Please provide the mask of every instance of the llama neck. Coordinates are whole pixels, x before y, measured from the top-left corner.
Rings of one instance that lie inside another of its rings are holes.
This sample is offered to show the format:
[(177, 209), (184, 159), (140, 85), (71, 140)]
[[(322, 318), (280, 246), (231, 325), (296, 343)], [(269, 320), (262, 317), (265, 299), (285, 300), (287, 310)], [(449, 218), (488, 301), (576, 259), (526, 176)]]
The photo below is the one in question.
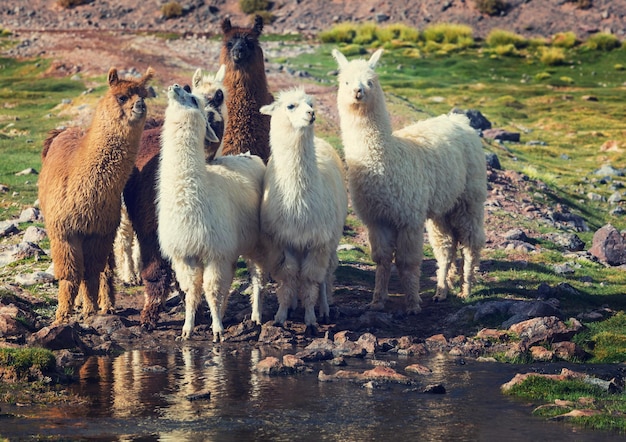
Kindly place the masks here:
[(121, 191), (132, 170), (137, 154), (144, 121), (138, 121), (135, 127), (119, 127), (111, 123), (110, 119), (100, 118), (96, 115), (94, 122), (86, 134), (83, 144), (83, 149), (76, 166), (90, 171), (90, 181), (96, 183), (100, 182), (106, 188), (111, 188), (114, 192)]
[(305, 194), (318, 187), (320, 178), (314, 143), (314, 133), (312, 127), (297, 131), (279, 131), (279, 133), (270, 132), (270, 137), (272, 149), (272, 157), (277, 185), (283, 189), (285, 194), (292, 194), (297, 200)]
[(204, 147), (205, 125), (204, 121), (194, 121), (190, 118), (179, 118), (175, 120), (169, 119), (166, 114), (166, 122), (164, 125), (161, 139), (162, 143), (161, 158), (163, 174), (182, 177), (194, 175), (198, 173), (206, 174), (206, 165), (204, 151)]
[(343, 103), (340, 104), (340, 124), (346, 160), (352, 159), (359, 160), (363, 158), (383, 156), (385, 143), (391, 137), (392, 129), (390, 118), (386, 107), (382, 90), (379, 87), (373, 90), (374, 94), (370, 97), (368, 102), (356, 105)]

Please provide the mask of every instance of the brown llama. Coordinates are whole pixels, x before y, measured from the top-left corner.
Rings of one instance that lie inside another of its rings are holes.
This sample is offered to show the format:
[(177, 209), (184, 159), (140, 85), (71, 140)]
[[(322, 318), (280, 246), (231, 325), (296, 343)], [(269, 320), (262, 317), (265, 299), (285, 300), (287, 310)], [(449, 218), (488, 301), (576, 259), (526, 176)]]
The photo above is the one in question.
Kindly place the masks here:
[[(157, 228), (158, 228), (155, 204), (156, 192), (156, 175), (159, 163), (159, 156), (161, 148), (161, 132), (164, 121), (151, 119), (147, 123), (141, 138), (139, 150), (135, 162), (135, 166), (124, 189), (123, 194), (128, 213), (138, 240), (141, 257), (141, 278), (144, 284), (144, 306), (141, 313), (140, 323), (148, 330), (156, 329), (161, 308), (171, 290), (172, 272), (169, 262), (162, 256), (158, 240)], [(224, 95), (222, 91), (215, 91), (211, 97), (205, 96), (207, 103), (207, 122), (213, 127), (219, 128), (220, 136), (223, 129), (221, 125), (223, 106), (223, 99)], [(213, 159), (220, 144), (213, 139), (205, 139), (205, 155), (207, 159)], [(195, 82), (200, 86), (202, 80)]]
[(38, 182), (40, 203), (50, 241), (51, 255), (55, 268), (55, 275), (59, 281), (58, 306), (56, 312), (55, 325), (69, 321), (79, 290), (82, 298), (82, 313), (84, 318), (96, 313), (97, 305), (105, 312), (112, 311), (114, 304), (112, 278), (114, 262), (112, 256), (114, 238), (120, 221), (121, 193), (133, 167), (148, 110), (144, 100), (149, 94), (146, 84), (154, 75), (153, 69), (149, 68), (141, 79), (119, 79), (116, 68), (111, 68), (108, 73), (109, 90), (98, 102), (90, 128), (85, 132), (78, 128), (51, 131), (44, 143), (42, 154), (42, 167)]
[(228, 17), (222, 21), (223, 41), (220, 56), (220, 63), (226, 65), (226, 75), (224, 81), (224, 85), (227, 92), (226, 105), (228, 112), (228, 122), (224, 134), (223, 155), (244, 153), (248, 151), (252, 154), (260, 156), (266, 163), (270, 155), (269, 138), (270, 117), (259, 112), (260, 107), (272, 103), (273, 98), (269, 91), (264, 66), (264, 56), (258, 40), (263, 28), (263, 18), (257, 15), (253, 26), (249, 28), (232, 26)]

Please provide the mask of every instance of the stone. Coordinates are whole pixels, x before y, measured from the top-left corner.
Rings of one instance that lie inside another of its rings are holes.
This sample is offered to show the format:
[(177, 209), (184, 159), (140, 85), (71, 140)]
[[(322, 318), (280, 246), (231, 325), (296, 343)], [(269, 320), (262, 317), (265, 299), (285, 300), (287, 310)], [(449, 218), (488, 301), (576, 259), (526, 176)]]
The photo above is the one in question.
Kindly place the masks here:
[(552, 344), (552, 349), (555, 355), (556, 356), (561, 359), (573, 362), (578, 362), (588, 360), (590, 355), (582, 348), (575, 343), (570, 341), (565, 341), (563, 342), (557, 342)]
[(518, 335), (520, 339), (524, 341), (529, 346), (543, 342), (556, 342), (568, 340), (575, 334), (582, 329), (582, 325), (576, 319), (569, 327), (556, 316), (548, 316), (546, 317), (539, 317), (520, 322), (509, 327), (509, 330)]
[(444, 386), (441, 384), (431, 384), (433, 385), (428, 385), (424, 388), (423, 393), (430, 394), (446, 394), (446, 390)]
[(368, 354), (374, 354), (379, 348), (376, 336), (370, 333), (363, 333), (359, 338), (356, 343), (363, 348)]
[(547, 362), (552, 360), (554, 357), (554, 352), (549, 350), (544, 347), (540, 346), (532, 346), (529, 350), (532, 358), (535, 361)]
[(83, 344), (80, 339), (74, 328), (69, 325), (64, 324), (55, 326), (45, 327), (30, 336), (29, 344), (33, 346), (38, 346), (54, 350), (82, 348)]
[(40, 210), (34, 207), (29, 207), (31, 208), (24, 209), (19, 216), (18, 221), (20, 223), (35, 222), (43, 220)]
[(54, 275), (46, 272), (38, 271), (37, 272), (29, 273), (24, 274), (24, 273), (17, 274), (15, 277), (15, 283), (21, 286), (30, 286), (39, 284), (52, 283), (54, 280)]
[(529, 238), (523, 230), (518, 228), (516, 228), (508, 231), (504, 234), (504, 238), (511, 240), (527, 242), (529, 241)]
[(457, 108), (453, 108), (451, 112), (454, 113), (463, 114), (467, 116), (469, 120), (471, 127), (475, 129), (483, 131), (487, 129), (491, 129), (492, 125), (490, 121), (478, 110), (474, 109), (462, 110)]
[(429, 368), (420, 364), (412, 364), (406, 367), (405, 366), (405, 371), (422, 375), (425, 375), (432, 374), (432, 370)]
[(25, 242), (29, 242), (35, 244), (39, 244), (42, 240), (46, 239), (47, 235), (46, 230), (36, 226), (29, 226), (25, 231), (22, 240)]
[(17, 224), (15, 221), (0, 221), (0, 238), (9, 236), (13, 234), (18, 233), (19, 231)]
[(36, 258), (36, 259), (40, 256), (45, 255), (44, 251), (40, 247), (32, 243), (22, 242), (18, 244), (8, 248), (4, 251), (0, 253), (0, 267), (23, 259), (32, 258)]
[(520, 142), (520, 133), (516, 132), (512, 132), (502, 129), (487, 129), (482, 132), (484, 138), (495, 140), (516, 142)]
[(626, 234), (621, 233), (609, 223), (595, 232), (593, 237), (592, 244), (589, 252), (601, 261), (611, 266), (618, 266), (626, 264)]
[(499, 160), (498, 156), (494, 153), (489, 152), (485, 154), (486, 160), (486, 165), (490, 168), (498, 170), (502, 170), (502, 167)]

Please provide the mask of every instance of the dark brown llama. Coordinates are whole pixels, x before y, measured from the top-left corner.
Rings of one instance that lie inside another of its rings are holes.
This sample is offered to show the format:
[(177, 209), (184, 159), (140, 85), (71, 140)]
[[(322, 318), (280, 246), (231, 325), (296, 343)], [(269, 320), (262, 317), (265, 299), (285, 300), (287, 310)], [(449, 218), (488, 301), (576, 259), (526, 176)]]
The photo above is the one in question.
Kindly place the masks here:
[(271, 103), (273, 98), (269, 91), (264, 66), (264, 56), (258, 40), (263, 28), (263, 18), (257, 15), (253, 26), (249, 28), (232, 26), (228, 17), (222, 21), (223, 40), (219, 63), (226, 65), (226, 75), (224, 81), (224, 85), (227, 91), (226, 104), (228, 111), (228, 122), (224, 133), (223, 154), (228, 155), (248, 152), (260, 156), (266, 163), (270, 155), (269, 138), (270, 117), (259, 112), (260, 107)]
[(109, 89), (98, 103), (91, 126), (85, 133), (79, 128), (51, 131), (44, 143), (42, 154), (42, 167), (39, 179), (39, 198), (51, 246), (51, 254), (59, 284), (58, 304), (55, 324), (69, 322), (77, 295), (82, 294), (82, 312), (84, 318), (96, 313), (97, 305), (105, 312), (111, 311), (115, 303), (112, 294), (113, 241), (120, 221), (121, 193), (134, 165), (147, 114), (147, 109), (144, 99), (149, 96), (147, 83), (155, 73), (150, 67), (142, 78), (129, 80), (119, 79), (116, 68), (111, 68), (108, 74)]
[[(147, 123), (141, 138), (139, 151), (137, 155), (134, 168), (123, 192), (128, 214), (131, 221), (138, 240), (141, 256), (141, 277), (144, 284), (144, 305), (140, 319), (142, 326), (149, 330), (155, 329), (157, 325), (161, 308), (171, 290), (172, 274), (169, 262), (162, 257), (158, 240), (155, 202), (156, 194), (156, 175), (158, 167), (161, 144), (160, 140), (163, 121), (151, 119)], [(222, 109), (224, 93), (217, 90), (213, 95), (207, 98), (207, 116), (209, 124), (219, 130), (221, 135), (223, 129), (221, 125), (222, 117), (218, 111)], [(221, 143), (205, 138), (205, 152), (207, 159), (212, 159)]]

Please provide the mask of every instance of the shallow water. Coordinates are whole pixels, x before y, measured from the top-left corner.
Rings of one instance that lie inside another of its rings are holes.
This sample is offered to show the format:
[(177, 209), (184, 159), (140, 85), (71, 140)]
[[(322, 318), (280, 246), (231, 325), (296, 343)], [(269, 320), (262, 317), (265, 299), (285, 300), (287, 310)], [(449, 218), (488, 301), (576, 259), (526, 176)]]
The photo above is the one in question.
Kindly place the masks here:
[[(317, 381), (318, 370), (330, 373), (338, 369), (325, 362), (318, 363), (312, 372), (290, 376), (272, 377), (256, 373), (252, 368), (267, 355), (277, 355), (272, 350), (254, 349), (236, 350), (222, 348), (219, 353), (211, 349), (185, 347), (171, 352), (129, 351), (117, 357), (91, 357), (79, 371), (80, 381), (69, 388), (90, 402), (80, 407), (45, 409), (3, 407), (2, 413), (20, 413), (21, 417), (0, 418), (0, 434), (13, 440), (36, 436), (67, 440), (172, 441), (315, 440), (342, 441), (400, 440), (447, 441), (533, 441), (538, 440), (597, 441), (624, 440), (613, 433), (583, 430), (562, 422), (550, 422), (531, 415), (533, 405), (501, 395), (499, 388), (517, 373), (537, 370), (553, 373), (559, 372), (563, 364), (524, 366), (460, 360), (441, 355), (428, 358), (389, 359), (400, 374), (405, 366), (417, 362), (433, 370), (431, 375), (409, 375), (417, 381), (415, 386), (391, 385), (372, 390), (348, 381), (324, 383)], [(362, 371), (373, 366), (366, 360), (347, 359), (348, 366), (342, 368)], [(437, 395), (421, 393), (426, 385), (438, 383), (445, 386), (447, 394)], [(210, 391), (210, 398), (190, 401), (187, 395)]]

